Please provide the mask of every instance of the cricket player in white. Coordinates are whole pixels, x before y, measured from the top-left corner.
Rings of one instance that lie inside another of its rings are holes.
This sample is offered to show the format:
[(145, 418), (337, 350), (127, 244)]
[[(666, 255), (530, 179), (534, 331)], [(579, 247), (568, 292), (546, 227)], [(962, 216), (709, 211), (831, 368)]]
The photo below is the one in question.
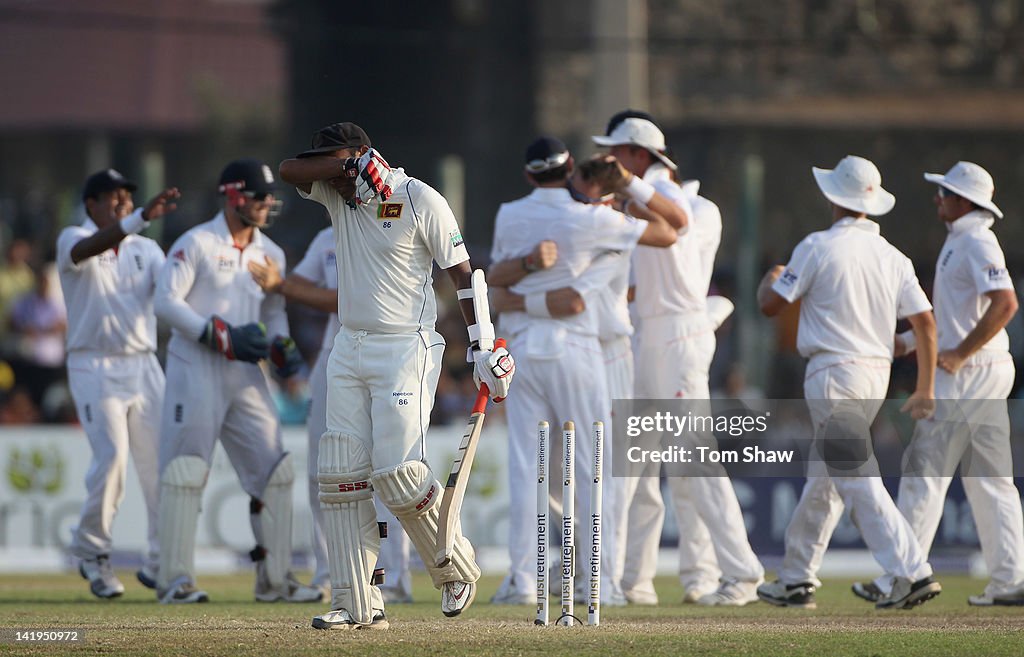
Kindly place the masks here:
[[(1020, 495), (1013, 482), (1009, 422), (1005, 401), (1013, 385), (1015, 371), (1005, 327), (1019, 307), (1002, 249), (992, 229), (995, 219), (1004, 216), (992, 200), (994, 187), (991, 175), (976, 163), (959, 162), (945, 174), (926, 173), (925, 179), (938, 185), (935, 201), (939, 219), (945, 223), (949, 233), (938, 258), (933, 290), (939, 350), (935, 386), (938, 403), (934, 418), (919, 420), (909, 451), (906, 471), (900, 482), (897, 504), (927, 555), (942, 516), (946, 492), (956, 468), (960, 464), (963, 485), (974, 516), (982, 551), (991, 579), (982, 594), (968, 597), (971, 606), (1024, 605), (1024, 533)], [(888, 582), (882, 577), (873, 584), (854, 584), (854, 593), (871, 601), (888, 594)], [(912, 336), (898, 335), (897, 351), (913, 351)]]
[[(721, 219), (716, 207), (694, 194), (686, 194), (671, 176), (677, 165), (665, 155), (665, 137), (659, 128), (649, 120), (632, 116), (614, 127), (609, 135), (592, 137), (596, 144), (604, 146), (630, 170), (683, 209), (689, 221), (677, 227), (680, 237), (668, 250), (638, 248), (633, 255), (633, 277), (636, 283), (635, 308), (639, 321), (637, 344), (635, 395), (636, 399), (710, 399), (708, 372), (715, 349), (714, 325), (709, 317), (706, 301), (714, 257), (721, 234)], [(681, 574), (688, 589), (688, 599), (707, 605), (741, 606), (756, 600), (756, 586), (763, 581), (763, 568), (749, 544), (742, 513), (731, 482), (726, 476), (669, 477), (680, 530)], [(625, 553), (635, 556), (624, 564), (623, 586), (627, 598), (639, 604), (657, 604), (653, 581), (664, 512), (658, 481), (660, 463), (647, 463), (644, 469), (625, 479), (625, 501), (630, 504)], [(698, 203), (702, 213), (696, 216), (691, 197)]]
[(831, 204), (833, 224), (828, 230), (812, 233), (797, 246), (788, 265), (775, 267), (766, 274), (757, 293), (763, 314), (774, 316), (788, 304), (802, 298), (797, 348), (808, 361), (804, 391), (817, 436), (827, 458), (833, 446), (844, 444), (824, 438), (831, 429), (855, 427), (856, 433), (841, 434), (861, 441), (861, 454), (839, 460), (861, 462), (860, 476), (831, 476), (824, 460), (808, 462), (808, 478), (786, 533), (786, 553), (777, 581), (757, 588), (760, 599), (779, 606), (815, 608), (814, 592), (821, 584), (816, 575), (825, 549), (845, 505), (849, 507), (866, 544), (893, 584), (891, 594), (877, 603), (879, 609), (908, 608), (921, 604), (941, 592), (917, 539), (882, 484), (871, 448), (869, 428), (886, 395), (893, 352), (896, 319), (908, 318), (918, 342), (918, 386), (902, 409), (918, 420), (934, 411), (935, 329), (930, 305), (918, 282), (911, 261), (882, 237), (878, 224), (866, 218), (885, 214), (895, 205), (895, 197), (881, 187), (881, 176), (873, 163), (859, 156), (846, 156), (834, 170), (812, 169), (819, 188)]
[(289, 334), (282, 295), (267, 295), (253, 280), (247, 265), (272, 259), (281, 271), (285, 266), (283, 251), (260, 231), (277, 208), (271, 169), (257, 160), (245, 159), (229, 163), (221, 173), (219, 190), (224, 197), (223, 210), (211, 220), (186, 232), (175, 242), (160, 277), (155, 303), (157, 315), (173, 327), (167, 358), (167, 391), (162, 419), (160, 517), (161, 560), (157, 593), (161, 603), (205, 602), (209, 597), (195, 586), (193, 555), (200, 501), (218, 436), (250, 499), (250, 518), (258, 546), (250, 553), (256, 566), (255, 600), (313, 602), (321, 600), (321, 590), (299, 584), (291, 574), (293, 464), (282, 446), (280, 429), (268, 383), (257, 362), (268, 357), (281, 377), (296, 373), (302, 360)]
[[(338, 274), (333, 227), (328, 227), (318, 233), (308, 247), (305, 256), (284, 280), (274, 261), (267, 258), (265, 264), (250, 262), (249, 269), (258, 285), (266, 292), (282, 294), (287, 300), (310, 306), (328, 314), (321, 348), (309, 378), (311, 397), (307, 425), (308, 447), (307, 469), (310, 505), (313, 522), (312, 544), (315, 560), (315, 570), (311, 585), (323, 589), (330, 589), (330, 576), (320, 503), (317, 463), (320, 438), (326, 430), (327, 363), (341, 324), (337, 316), (338, 299)], [(391, 512), (377, 498), (376, 503), (378, 517), (387, 523), (388, 535), (381, 548), (379, 563), (385, 574), (385, 584), (379, 588), (386, 603), (412, 603), (411, 574), (409, 564), (409, 539)]]
[[(527, 197), (501, 205), (496, 218), (492, 255), (492, 280), (495, 285), (511, 284), (511, 291), (523, 297), (523, 310), (501, 312), (501, 327), (519, 358), (520, 376), (516, 394), (508, 403), (510, 482), (532, 481), (536, 468), (536, 426), (543, 419), (556, 426), (569, 419), (588, 429), (595, 420), (610, 428), (610, 404), (597, 316), (593, 310), (562, 317), (548, 311), (548, 295), (553, 291), (573, 286), (595, 260), (609, 252), (631, 252), (638, 243), (665, 248), (675, 242), (675, 229), (659, 211), (671, 212), (676, 222), (686, 220), (670, 201), (614, 163), (624, 186), (620, 190), (638, 202), (651, 204), (651, 221), (639, 221), (602, 205), (590, 205), (576, 201), (565, 185), (573, 164), (569, 151), (558, 139), (540, 138), (527, 149), (525, 173), (536, 189)], [(520, 488), (517, 503), (510, 509), (509, 534), (510, 572), (494, 597), (496, 603), (526, 603), (536, 599), (534, 487)], [(618, 482), (611, 475), (611, 459), (606, 457), (603, 481), (605, 502), (602, 521), (602, 602), (615, 605), (620, 587), (616, 577)], [(557, 260), (548, 268), (524, 275), (538, 241), (550, 241), (556, 244)], [(590, 480), (593, 457), (590, 440), (576, 441), (575, 469), (580, 482)], [(576, 517), (589, 518), (589, 496), (582, 486), (577, 489)], [(612, 454), (610, 433), (605, 435), (605, 454)]]
[(149, 551), (136, 577), (147, 587), (154, 588), (158, 564), (157, 518), (159, 421), (164, 391), (164, 376), (156, 357), (156, 319), (153, 309), (153, 295), (164, 254), (156, 242), (137, 233), (176, 207), (174, 201), (181, 195), (175, 187), (163, 191), (143, 207), (133, 211), (132, 193), (137, 186), (112, 168), (89, 176), (82, 197), (87, 220), (80, 226), (64, 228), (57, 240), (57, 266), (68, 312), (67, 361), (69, 383), (79, 417), (94, 456), (86, 477), (87, 497), (72, 536), (71, 553), (80, 559), (80, 573), (89, 581), (91, 593), (101, 598), (119, 597), (125, 590), (109, 565), (112, 523), (124, 496), (129, 451), (134, 461), (147, 510)]
[(436, 303), (432, 287), (432, 262), (445, 269), (459, 290), (460, 304), (468, 326), (477, 384), (486, 383), (493, 400), (505, 398), (515, 365), (505, 348), (493, 349), (493, 328), (488, 317), (474, 317), (469, 258), (456, 220), (442, 196), (422, 182), (388, 166), (359, 125), (338, 122), (316, 132), (311, 149), (280, 164), (281, 178), (296, 186), (302, 196), (323, 204), (330, 214), (335, 232), (338, 273), (338, 312), (341, 325), (327, 368), (327, 430), (320, 439), (318, 465), (321, 507), (325, 525), (332, 589), (331, 611), (312, 620), (317, 629), (382, 629), (388, 626), (375, 569), (381, 539), (372, 497), (374, 491), (401, 522), (442, 596), (441, 609), (446, 616), (460, 615), (473, 601), (480, 572), (472, 546), (462, 534), (456, 535), (451, 561), (441, 566), (433, 565), (442, 489), (425, 461), (425, 436), (443, 355), (444, 338), (435, 331)]

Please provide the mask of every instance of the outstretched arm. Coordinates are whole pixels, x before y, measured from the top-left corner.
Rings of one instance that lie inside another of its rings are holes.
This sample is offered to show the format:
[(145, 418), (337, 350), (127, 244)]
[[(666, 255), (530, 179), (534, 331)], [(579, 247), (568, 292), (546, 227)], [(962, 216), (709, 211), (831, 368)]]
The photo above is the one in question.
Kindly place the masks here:
[(149, 201), (145, 207), (138, 209), (111, 225), (94, 233), (78, 242), (71, 248), (70, 255), (72, 262), (76, 265), (86, 259), (100, 254), (118, 245), (127, 235), (137, 233), (144, 229), (150, 221), (155, 220), (176, 209), (176, 200), (181, 196), (178, 188), (168, 188)]

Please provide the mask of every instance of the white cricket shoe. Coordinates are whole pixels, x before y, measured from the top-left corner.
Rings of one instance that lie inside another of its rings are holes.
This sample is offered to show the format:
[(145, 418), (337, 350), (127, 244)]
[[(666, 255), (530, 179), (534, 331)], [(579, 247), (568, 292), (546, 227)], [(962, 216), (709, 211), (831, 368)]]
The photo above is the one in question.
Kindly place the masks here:
[(109, 599), (121, 596), (125, 590), (123, 585), (116, 577), (109, 562), (109, 555), (101, 555), (94, 559), (83, 559), (80, 563), (79, 571), (82, 577), (89, 581), (90, 591), (97, 597), (104, 599)]
[(255, 588), (255, 598), (257, 602), (274, 602), (281, 601), (301, 603), (323, 602), (324, 590), (320, 587), (304, 585), (297, 580), (292, 573), (288, 573), (284, 587), (274, 589), (265, 587), (258, 577)]
[(697, 601), (697, 605), (708, 606), (744, 606), (758, 600), (757, 588), (760, 582), (742, 582), (731, 579), (722, 579), (718, 589), (711, 593), (701, 596)]
[(380, 587), (381, 595), (385, 605), (400, 604), (410, 604), (414, 602), (411, 593), (400, 588), (394, 587)]
[(320, 616), (313, 617), (312, 628), (326, 630), (384, 630), (390, 627), (383, 609), (374, 609), (371, 623), (367, 624), (356, 623), (349, 612), (344, 609), (330, 611)]
[(968, 604), (972, 606), (1019, 606), (1024, 605), (1024, 589), (1009, 593), (993, 596), (986, 593), (974, 596), (969, 596), (968, 600)]
[(448, 617), (452, 617), (457, 616), (470, 607), (474, 600), (477, 590), (477, 586), (475, 582), (454, 581), (443, 583), (441, 591), (442, 595), (441, 604), (442, 613)]
[(143, 586), (154, 591), (157, 587), (157, 568), (152, 566), (147, 565), (136, 572), (136, 578)]
[(888, 596), (883, 598), (876, 603), (876, 609), (909, 609), (922, 604), (940, 594), (942, 589), (939, 583), (929, 576), (913, 582), (903, 577), (894, 577), (892, 591)]
[(535, 593), (519, 593), (513, 590), (498, 590), (490, 600), (490, 604), (499, 605), (531, 605), (537, 603), (537, 598)]
[(209, 601), (209, 596), (203, 591), (197, 588), (192, 582), (185, 581), (172, 586), (165, 591), (156, 590), (160, 604), (180, 604), (205, 603)]
[(808, 609), (816, 609), (817, 607), (814, 595), (817, 586), (810, 582), (805, 582), (794, 584), (786, 584), (777, 580), (773, 582), (761, 584), (756, 591), (759, 599), (775, 606)]
[(623, 593), (629, 604), (640, 606), (656, 606), (660, 603), (656, 592), (651, 592), (635, 590), (628, 590), (623, 592)]
[(884, 593), (874, 582), (854, 582), (851, 587), (851, 591), (858, 597), (864, 600), (872, 603), (876, 603), (886, 596)]

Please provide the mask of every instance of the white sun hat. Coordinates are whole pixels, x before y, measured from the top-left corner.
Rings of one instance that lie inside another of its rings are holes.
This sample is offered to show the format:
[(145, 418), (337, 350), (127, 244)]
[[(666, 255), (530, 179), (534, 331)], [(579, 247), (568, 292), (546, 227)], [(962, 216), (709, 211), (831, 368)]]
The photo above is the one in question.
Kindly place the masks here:
[(663, 132), (653, 122), (640, 118), (628, 118), (623, 121), (614, 129), (610, 135), (592, 136), (593, 143), (604, 146), (634, 145), (646, 149), (666, 166), (673, 170), (677, 170), (677, 165), (665, 154), (666, 144)]
[(924, 178), (928, 181), (939, 185), (991, 212), (998, 218), (1002, 218), (1003, 214), (1000, 210), (992, 201), (994, 190), (994, 184), (991, 175), (982, 167), (972, 162), (960, 161), (951, 168), (945, 175), (933, 173), (925, 173)]
[(859, 156), (849, 155), (840, 160), (834, 170), (812, 167), (812, 171), (820, 190), (829, 201), (841, 207), (873, 216), (884, 215), (892, 210), (896, 201), (895, 196), (881, 187), (881, 176), (876, 166), (870, 161)]

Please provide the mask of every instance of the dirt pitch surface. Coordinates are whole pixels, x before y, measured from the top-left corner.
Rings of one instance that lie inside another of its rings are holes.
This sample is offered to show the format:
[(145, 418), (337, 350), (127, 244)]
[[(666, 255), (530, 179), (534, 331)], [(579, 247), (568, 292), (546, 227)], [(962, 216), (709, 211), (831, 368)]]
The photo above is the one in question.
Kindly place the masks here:
[[(713, 609), (681, 604), (682, 590), (673, 578), (660, 578), (656, 584), (663, 603), (660, 607), (603, 608), (601, 627), (534, 627), (532, 606), (495, 606), (487, 603), (500, 581), (495, 577), (483, 578), (475, 605), (462, 618), (446, 619), (439, 612), (439, 596), (420, 573), (416, 578), (416, 604), (391, 606), (387, 611), (392, 628), (386, 631), (316, 631), (309, 626), (311, 618), (327, 608), (323, 605), (263, 604), (252, 602), (250, 575), (202, 577), (200, 583), (213, 599), (208, 605), (158, 606), (152, 593), (142, 588), (128, 571), (118, 573), (128, 591), (118, 600), (102, 601), (92, 598), (84, 581), (75, 575), (0, 576), (0, 654), (53, 655), (214, 655), (230, 657), (249, 655), (386, 655), (455, 657), (465, 655), (611, 655), (625, 657), (748, 655), (758, 657), (805, 655), (891, 655), (901, 657), (952, 655), (1024, 655), (1024, 607), (976, 608), (966, 605), (967, 595), (980, 592), (985, 582), (958, 576), (940, 576), (944, 593), (916, 610), (880, 612), (849, 593), (849, 581), (831, 580), (818, 592), (818, 610), (779, 609), (760, 602), (738, 609)], [(13, 643), (11, 629), (45, 630), (84, 629), (84, 641), (72, 644)], [(586, 608), (577, 604), (577, 616), (585, 618)], [(559, 601), (551, 598), (553, 613)]]

